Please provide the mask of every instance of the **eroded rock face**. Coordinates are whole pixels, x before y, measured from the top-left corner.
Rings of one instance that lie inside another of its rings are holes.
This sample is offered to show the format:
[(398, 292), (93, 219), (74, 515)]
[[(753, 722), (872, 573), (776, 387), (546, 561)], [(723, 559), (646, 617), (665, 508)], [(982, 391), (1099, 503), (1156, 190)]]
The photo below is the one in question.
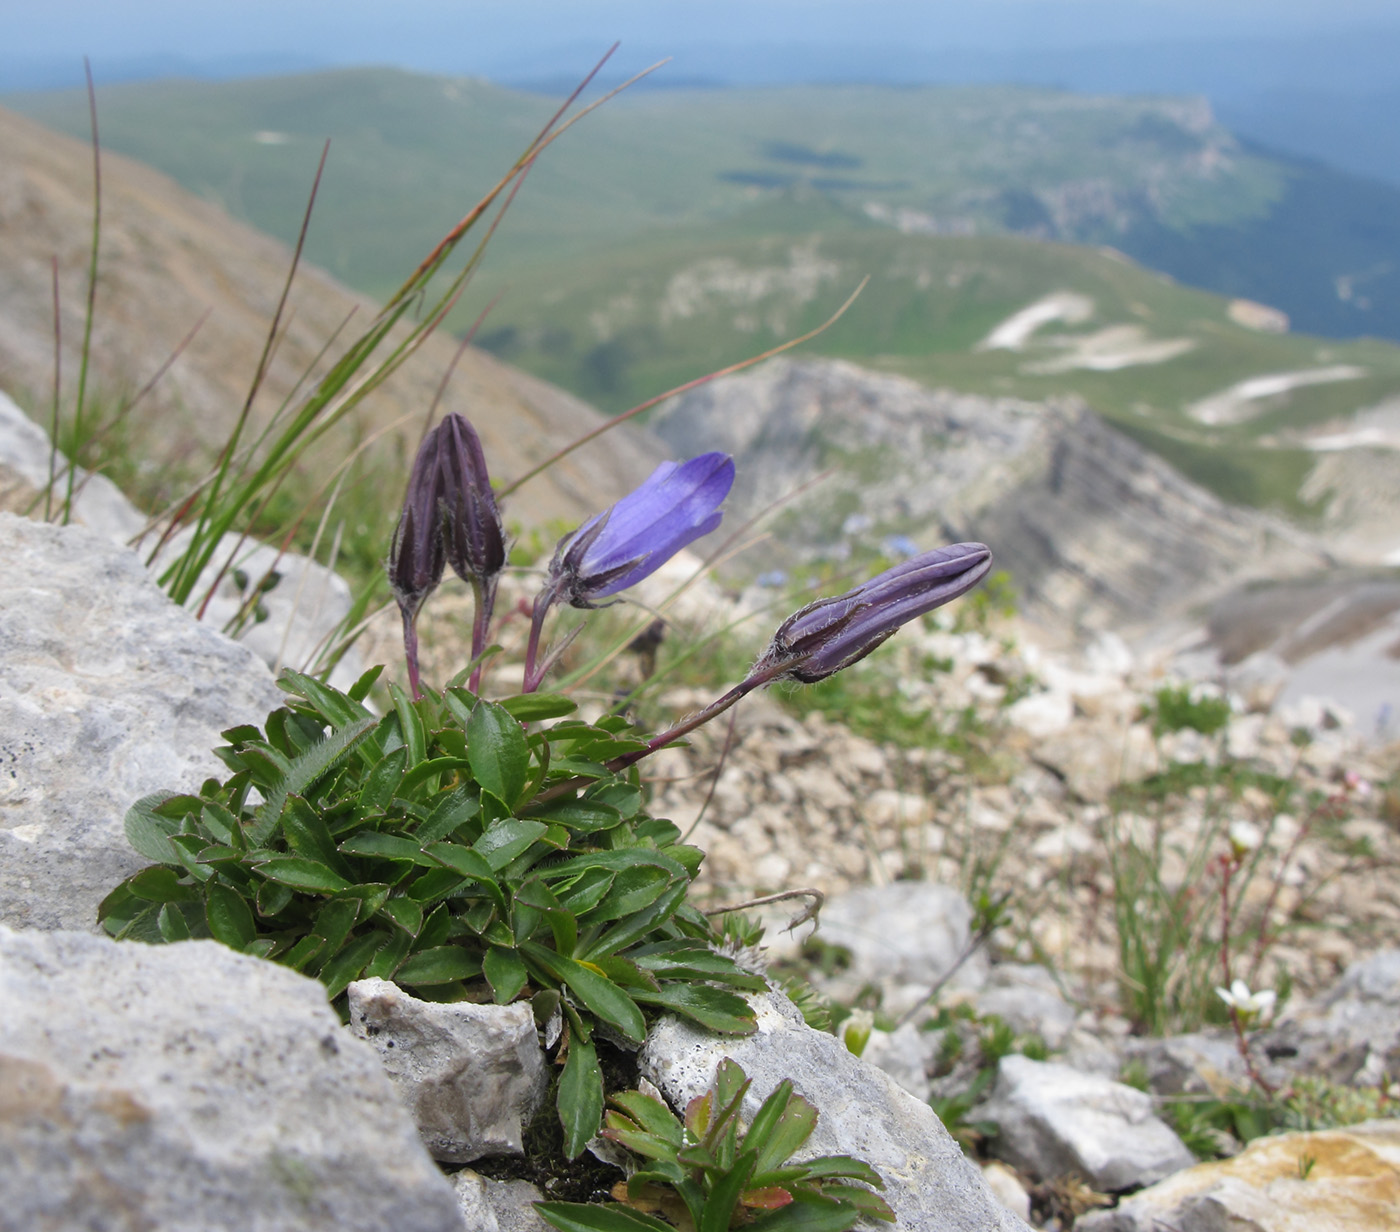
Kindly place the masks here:
[(911, 1097), (885, 1074), (853, 1056), (837, 1038), (808, 1028), (795, 1006), (780, 993), (772, 992), (752, 999), (758, 1014), (758, 1033), (748, 1038), (714, 1036), (673, 1017), (662, 1018), (653, 1029), (639, 1057), (640, 1075), (657, 1085), (675, 1108), (707, 1090), (723, 1057), (732, 1057), (752, 1080), (743, 1115), (754, 1116), (762, 1102), (784, 1078), (792, 1079), (796, 1091), (815, 1105), (820, 1116), (815, 1131), (798, 1157), (848, 1153), (871, 1163), (885, 1179), (884, 1196), (898, 1218), (897, 1228), (925, 1232), (1014, 1232), (1027, 1226), (996, 1199), (928, 1105)]
[(348, 989), (351, 1032), (372, 1045), (410, 1110), (428, 1152), (443, 1162), (466, 1163), (489, 1155), (523, 1154), (522, 1129), (543, 1098), (548, 1079), (532, 1011), (527, 1001), (508, 1005), (442, 1004), (420, 1001), (387, 980), (369, 979), (352, 983)]
[(1255, 1140), (1233, 1159), (1197, 1165), (1127, 1199), (1114, 1210), (1091, 1213), (1076, 1221), (1076, 1232), (1157, 1232), (1168, 1227), (1176, 1232), (1220, 1232), (1221, 1228), (1258, 1232), (1387, 1232), (1400, 1224), (1400, 1119), (1385, 1119), (1329, 1131), (1285, 1134)]
[(317, 982), (205, 940), (153, 947), (74, 933), (15, 932), (0, 925), (0, 1003), (5, 1009), (0, 1048), (0, 1229), (16, 1232), (199, 1232), (336, 1229), (340, 1232), (465, 1232), (452, 1188), (432, 1163), (372, 1050), (346, 1035)]
[(268, 669), (254, 654), (170, 603), (132, 553), (86, 528), (45, 525), (0, 513), (0, 698), (0, 922), (22, 928), (95, 930), (97, 906), (114, 885), (147, 863), (125, 841), (124, 813), (139, 797), (160, 789), (189, 790), (227, 769), (211, 754), (221, 731), (238, 723), (261, 723), (282, 698)]
[(1029, 609), (1052, 624), (1116, 630), (1157, 621), (1243, 579), (1326, 564), (1321, 549), (1269, 517), (1226, 505), (1108, 424), (1074, 398), (1037, 403), (927, 389), (912, 381), (834, 360), (781, 358), (754, 371), (713, 382), (667, 403), (649, 426), (679, 453), (720, 447), (734, 454), (739, 472), (730, 506), (747, 512), (831, 469), (835, 474), (796, 510), (784, 542), (811, 549), (837, 542), (852, 510), (879, 534), (908, 534), (923, 545), (968, 537), (991, 544), (1000, 568), (1009, 568)]
[(989, 1100), (973, 1110), (973, 1118), (995, 1122), (999, 1131), (992, 1144), (996, 1154), (1033, 1178), (1049, 1181), (1075, 1172), (1097, 1190), (1111, 1192), (1149, 1183), (1191, 1166), (1195, 1159), (1173, 1131), (1155, 1115), (1151, 1097), (1133, 1088), (1059, 1064), (1035, 1061), (1013, 1054), (1001, 1059), (996, 1085)]

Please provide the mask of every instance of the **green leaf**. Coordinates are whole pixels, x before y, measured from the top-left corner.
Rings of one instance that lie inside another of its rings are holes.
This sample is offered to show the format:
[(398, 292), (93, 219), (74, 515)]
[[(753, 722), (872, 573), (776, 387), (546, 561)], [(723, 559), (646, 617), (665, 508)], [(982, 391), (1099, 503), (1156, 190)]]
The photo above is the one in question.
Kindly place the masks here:
[(282, 820), (283, 832), (293, 852), (322, 864), (341, 875), (346, 875), (349, 871), (340, 857), (325, 821), (317, 810), (301, 797), (293, 795), (288, 798)]
[(585, 1039), (576, 1031), (571, 1031), (567, 1060), (559, 1081), (557, 1107), (565, 1137), (565, 1154), (568, 1159), (577, 1158), (598, 1130), (602, 1117), (604, 1102), (603, 1078), (593, 1043)]
[(437, 867), (437, 862), (424, 853), (416, 841), (394, 835), (384, 834), (366, 829), (351, 836), (339, 845), (339, 851), (347, 854), (407, 861), (417, 865), (432, 868)]
[(327, 948), (326, 938), (313, 934), (301, 938), (279, 961), (295, 970), (302, 971)]
[(159, 903), (193, 901), (199, 899), (199, 892), (195, 887), (181, 884), (179, 874), (173, 869), (162, 866), (152, 866), (132, 876), (125, 884), (136, 897), (145, 901)]
[(289, 906), (294, 896), (292, 888), (275, 882), (265, 881), (258, 887), (255, 903), (258, 915), (267, 918), (278, 915)]
[(465, 886), (467, 882), (453, 870), (445, 868), (434, 868), (415, 879), (407, 890), (408, 896), (425, 905), (438, 899), (452, 895)]
[(253, 914), (244, 898), (234, 889), (216, 882), (207, 886), (206, 916), (210, 932), (214, 939), (240, 952), (255, 940), (257, 935)]
[(258, 811), (254, 825), (249, 829), (248, 838), (252, 845), (260, 845), (272, 835), (281, 819), (288, 795), (301, 795), (343, 759), (366, 737), (377, 722), (371, 716), (339, 729), (295, 760), (272, 787), (265, 802)]
[(304, 699), (322, 716), (328, 725), (339, 728), (368, 716), (365, 707), (356, 699), (348, 696), (312, 677), (285, 668), (279, 675), (277, 682), (279, 687)]
[(390, 684), (389, 688), (394, 707), (399, 721), (400, 736), (406, 749), (409, 764), (415, 766), (426, 758), (426, 730), (418, 710), (405, 692), (398, 685)]
[(268, 879), (302, 890), (327, 893), (350, 888), (351, 883), (317, 861), (301, 857), (274, 857), (257, 862), (254, 867), (257, 872)]
[(579, 917), (600, 902), (610, 889), (615, 874), (611, 869), (593, 868), (580, 873), (566, 886), (556, 889), (556, 893), (562, 905)]
[(524, 723), (563, 717), (574, 712), (578, 706), (569, 698), (561, 694), (537, 693), (519, 695), (501, 700), (500, 707), (518, 721)]
[(449, 945), (421, 951), (410, 956), (395, 972), (396, 983), (420, 986), (447, 984), (474, 977), (482, 971), (482, 960), (460, 946)]
[(842, 1178), (859, 1180), (878, 1188), (883, 1188), (883, 1180), (878, 1172), (869, 1164), (849, 1156), (824, 1156), (804, 1161), (799, 1165), (807, 1176), (817, 1178)]
[(801, 1096), (791, 1095), (789, 1083), (789, 1095), (781, 1116), (766, 1137), (759, 1154), (756, 1170), (759, 1174), (767, 1173), (782, 1166), (809, 1138), (817, 1123), (817, 1110)]
[(546, 808), (530, 810), (531, 816), (559, 824), (579, 833), (596, 833), (617, 827), (623, 820), (621, 813), (609, 805), (582, 799), (567, 799), (550, 803)]
[[(422, 784), (456, 770), (470, 768), (467, 760), (448, 756), (426, 760), (416, 765), (405, 774), (398, 788), (398, 794), (407, 799), (411, 799), (415, 790)], [(436, 786), (432, 794), (436, 794)]]
[(604, 1205), (557, 1202), (539, 1202), (533, 1208), (545, 1221), (561, 1232), (675, 1232), (674, 1226), (644, 1213), (616, 1204)]
[(725, 1034), (750, 1035), (757, 1029), (754, 1012), (745, 999), (736, 994), (704, 984), (667, 982), (661, 985), (659, 991), (637, 990), (632, 994), (635, 1000), (644, 1004), (655, 1005), (686, 1017), (713, 1031)]
[(612, 1097), (611, 1102), (627, 1114), (646, 1132), (661, 1139), (678, 1148), (683, 1142), (683, 1128), (681, 1123), (666, 1105), (640, 1091), (626, 1091)]
[(570, 956), (576, 948), (578, 932), (577, 921), (572, 913), (563, 908), (550, 889), (535, 877), (520, 886), (514, 896), (514, 936), (517, 941), (523, 941), (533, 935), (541, 915), (546, 919), (553, 935), (556, 952)]
[(607, 897), (581, 921), (586, 927), (632, 916), (652, 905), (677, 880), (674, 873), (654, 865), (643, 865), (619, 870)]
[(473, 709), (467, 724), (468, 756), (473, 776), (484, 789), (491, 792), (512, 807), (525, 786), (529, 761), (528, 743), (518, 720), (500, 705), (480, 700)]
[(160, 791), (141, 798), (126, 813), (124, 823), (125, 834), (129, 843), (140, 855), (156, 863), (172, 865), (179, 863), (179, 858), (168, 837), (181, 829), (181, 820), (158, 815), (155, 811), (158, 806), (175, 797), (176, 792)]
[(352, 940), (322, 967), (319, 978), (326, 985), (328, 997), (332, 1000), (340, 996), (350, 982), (358, 979), (366, 966), (376, 953), (389, 939), (388, 933), (376, 930), (368, 935)]
[(400, 747), (386, 754), (366, 775), (359, 795), (357, 812), (362, 816), (371, 816), (388, 810), (397, 792), (404, 775), (408, 754), (406, 748)]
[(472, 844), (472, 850), (483, 857), (493, 872), (502, 869), (525, 851), (548, 830), (548, 826), (541, 822), (512, 819), (508, 818), (492, 825)]
[(396, 931), (374, 955), (365, 968), (361, 978), (373, 978), (390, 979), (404, 960), (413, 944), (413, 938), (406, 932)]
[(729, 1169), (715, 1182), (707, 1199), (697, 1232), (728, 1232), (735, 1208), (754, 1170), (756, 1152), (744, 1151), (738, 1155)]
[(483, 972), (492, 989), (496, 1004), (507, 1004), (515, 999), (528, 981), (528, 970), (515, 949), (491, 945), (483, 959)]
[(688, 888), (688, 882), (682, 882), (675, 885), (651, 906), (637, 913), (629, 919), (623, 919), (589, 946), (584, 956), (589, 959), (619, 952), (651, 932), (670, 917), (684, 898)]
[(415, 831), (414, 838), (422, 846), (447, 838), (477, 815), (480, 810), (480, 800), (472, 784), (463, 784), (443, 794), (433, 805), (429, 816)]
[(384, 669), (383, 665), (377, 665), (365, 671), (350, 688), (347, 692), (347, 696), (352, 700), (361, 702), (369, 695), (370, 691)]
[(483, 855), (474, 850), (455, 843), (437, 842), (427, 848), (425, 854), (463, 877), (475, 878), (494, 884), (494, 870)]
[(541, 968), (554, 979), (565, 984), (589, 1011), (618, 1029), (630, 1041), (639, 1044), (644, 1040), (646, 1032), (645, 1020), (635, 1001), (618, 986), (595, 970), (533, 942), (524, 942), (518, 947), (526, 960)]
[(336, 954), (361, 916), (364, 899), (347, 897), (330, 902), (320, 909), (316, 915), (314, 927), (315, 934), (323, 938), (326, 944), (325, 955)]
[(380, 909), (380, 914), (386, 916), (410, 937), (416, 937), (422, 927), (423, 919), (422, 905), (409, 898), (390, 898)]
[(793, 1202), (746, 1225), (745, 1232), (847, 1232), (860, 1220), (862, 1212), (855, 1207), (796, 1190), (793, 1194)]
[(157, 916), (157, 924), (162, 937), (167, 942), (176, 942), (190, 939), (192, 934), (184, 915), (175, 904), (166, 903), (161, 906)]
[(241, 842), (241, 832), (232, 813), (221, 804), (211, 801), (206, 801), (201, 812), (201, 824), (216, 843), (233, 846)]

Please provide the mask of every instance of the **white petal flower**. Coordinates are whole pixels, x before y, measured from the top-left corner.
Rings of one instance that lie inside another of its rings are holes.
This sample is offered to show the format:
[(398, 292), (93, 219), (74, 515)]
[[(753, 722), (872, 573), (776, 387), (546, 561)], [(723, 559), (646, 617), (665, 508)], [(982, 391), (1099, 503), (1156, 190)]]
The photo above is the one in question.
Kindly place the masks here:
[(1229, 825), (1228, 838), (1232, 849), (1237, 859), (1241, 858), (1246, 854), (1257, 849), (1263, 841), (1263, 834), (1258, 826), (1246, 820), (1238, 820)]
[(1248, 1022), (1271, 1013), (1276, 1001), (1276, 992), (1266, 989), (1252, 993), (1245, 981), (1236, 977), (1229, 989), (1217, 987), (1215, 991), (1226, 1005), (1237, 1012), (1244, 1021)]

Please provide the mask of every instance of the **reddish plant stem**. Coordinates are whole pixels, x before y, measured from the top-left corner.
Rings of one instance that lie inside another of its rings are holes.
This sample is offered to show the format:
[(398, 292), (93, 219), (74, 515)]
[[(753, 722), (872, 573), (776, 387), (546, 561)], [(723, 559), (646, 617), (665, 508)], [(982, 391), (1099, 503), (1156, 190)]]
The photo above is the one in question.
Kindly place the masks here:
[[(1224, 988), (1230, 992), (1232, 981), (1230, 955), (1230, 938), (1232, 913), (1230, 891), (1232, 876), (1238, 865), (1238, 858), (1233, 852), (1221, 857), (1221, 938), (1220, 949)], [(1254, 1062), (1239, 1007), (1229, 1002), (1228, 1008), (1238, 1051), (1251, 1082), (1271, 1100), (1275, 1094), (1275, 1088), (1263, 1078)]]

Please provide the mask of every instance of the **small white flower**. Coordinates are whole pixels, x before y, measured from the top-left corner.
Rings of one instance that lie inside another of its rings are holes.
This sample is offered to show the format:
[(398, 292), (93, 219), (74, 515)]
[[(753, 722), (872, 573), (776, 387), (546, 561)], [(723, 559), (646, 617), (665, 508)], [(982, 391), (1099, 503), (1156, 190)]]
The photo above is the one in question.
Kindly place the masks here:
[(1236, 859), (1241, 859), (1248, 853), (1257, 849), (1263, 841), (1263, 834), (1259, 827), (1247, 820), (1237, 820), (1229, 826), (1228, 839)]
[(1236, 978), (1229, 989), (1217, 987), (1215, 991), (1225, 1004), (1236, 1012), (1244, 1022), (1248, 1023), (1271, 1012), (1276, 1002), (1276, 992), (1266, 989), (1253, 993), (1242, 979)]

